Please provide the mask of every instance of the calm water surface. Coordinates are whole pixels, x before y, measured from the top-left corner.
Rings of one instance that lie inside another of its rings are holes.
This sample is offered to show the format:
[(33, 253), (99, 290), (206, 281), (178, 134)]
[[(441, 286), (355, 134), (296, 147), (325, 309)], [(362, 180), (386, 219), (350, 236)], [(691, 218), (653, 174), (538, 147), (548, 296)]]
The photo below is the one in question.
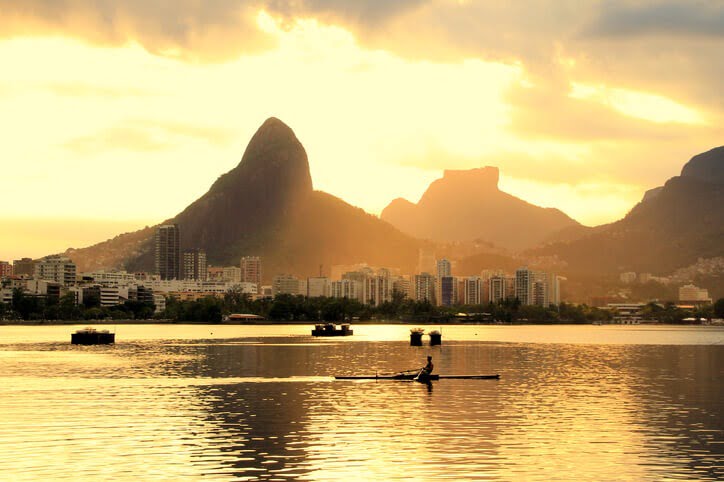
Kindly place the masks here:
[[(705, 327), (520, 326), (444, 326), (442, 347), (409, 347), (409, 325), (354, 326), (355, 336), (342, 338), (311, 338), (308, 326), (258, 326), (118, 325), (116, 346), (70, 346), (71, 326), (33, 327), (0, 327), (0, 475), (2, 480), (150, 480), (213, 479), (236, 480), (452, 479), (543, 480), (716, 480), (724, 477), (724, 329)], [(442, 380), (429, 386), (412, 382), (373, 381), (335, 381), (332, 376), (389, 372), (421, 366), (430, 353), (440, 374), (501, 374), (501, 380)]]

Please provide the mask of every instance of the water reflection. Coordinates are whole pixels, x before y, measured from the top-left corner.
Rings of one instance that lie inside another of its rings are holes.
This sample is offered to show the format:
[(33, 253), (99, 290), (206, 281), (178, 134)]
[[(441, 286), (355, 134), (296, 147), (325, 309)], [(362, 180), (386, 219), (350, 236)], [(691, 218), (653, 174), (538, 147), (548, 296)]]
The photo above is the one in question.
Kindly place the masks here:
[[(482, 342), (477, 327), (471, 327), (466, 340), (461, 327), (439, 347), (410, 347), (406, 337), (394, 341), (336, 340), (314, 341), (308, 336), (280, 336), (276, 334), (219, 340), (207, 337), (158, 340), (149, 337), (108, 347), (70, 347), (67, 343), (27, 342), (0, 346), (0, 471), (11, 480), (133, 478), (178, 480), (184, 478), (337, 480), (351, 478), (383, 479), (482, 478), (513, 480), (641, 480), (680, 479), (715, 480), (724, 476), (724, 439), (722, 414), (724, 347), (717, 345), (619, 345)], [(441, 380), (428, 386), (410, 381), (335, 381), (332, 376), (382, 373), (417, 368), (432, 354), (437, 372), (445, 374), (502, 374), (501, 380)]]

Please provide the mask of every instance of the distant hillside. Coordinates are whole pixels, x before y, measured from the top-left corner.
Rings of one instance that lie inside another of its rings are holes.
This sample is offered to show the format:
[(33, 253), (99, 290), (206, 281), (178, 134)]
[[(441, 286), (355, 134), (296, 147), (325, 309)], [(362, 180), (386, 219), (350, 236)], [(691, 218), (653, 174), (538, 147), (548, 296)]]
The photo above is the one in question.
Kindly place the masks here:
[(558, 210), (533, 205), (498, 189), (498, 169), (493, 166), (469, 170), (445, 170), (443, 178), (433, 182), (416, 205), (401, 198), (393, 200), (383, 211), (380, 217), (411, 236), (438, 241), (465, 241), (475, 239), (484, 239), (503, 247), (516, 250), (533, 247), (553, 234), (565, 228), (580, 226), (577, 222)]
[[(328, 194), (313, 190), (306, 152), (290, 128), (278, 119), (269, 118), (252, 138), (238, 166), (220, 177), (204, 195), (169, 221), (179, 224), (182, 248), (204, 248), (211, 264), (237, 265), (242, 255), (258, 255), (264, 258), (264, 274), (267, 281), (276, 273), (287, 272), (304, 276), (317, 274), (321, 265), (327, 270), (331, 264), (364, 262), (412, 271), (417, 261), (419, 243), (385, 222)], [(83, 270), (87, 267), (103, 268), (124, 267), (133, 271), (149, 271), (153, 269), (153, 227), (87, 248), (67, 252)]]
[(700, 257), (706, 258), (724, 255), (724, 178), (721, 174), (724, 163), (724, 148), (719, 148), (697, 156), (684, 166), (681, 176), (673, 177), (662, 187), (649, 194), (620, 221), (596, 228), (582, 238), (569, 242), (558, 242), (532, 252), (536, 255), (554, 255), (568, 264), (571, 272), (582, 273), (610, 274), (625, 271), (647, 272), (665, 274), (681, 267), (693, 264)]

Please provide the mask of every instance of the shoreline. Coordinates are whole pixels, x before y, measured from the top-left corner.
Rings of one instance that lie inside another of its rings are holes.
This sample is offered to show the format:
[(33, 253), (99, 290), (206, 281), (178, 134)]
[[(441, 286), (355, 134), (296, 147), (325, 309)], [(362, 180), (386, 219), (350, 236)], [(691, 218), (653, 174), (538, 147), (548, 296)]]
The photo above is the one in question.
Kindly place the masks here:
[(253, 322), (248, 321), (230, 322), (198, 322), (149, 319), (151, 320), (56, 320), (24, 321), (16, 322), (8, 320), (0, 320), (0, 326), (49, 326), (92, 325), (194, 325), (205, 326), (278, 325), (304, 325), (311, 326), (330, 323), (337, 325), (345, 323), (353, 325), (431, 325), (444, 326), (448, 325), (491, 326), (629, 326), (633, 327), (648, 326), (708, 327), (722, 327), (724, 324), (683, 324), (653, 322), (633, 324), (629, 323), (602, 323), (598, 322), (582, 323), (558, 323), (542, 322), (538, 323), (532, 322), (518, 323), (450, 322), (442, 323), (433, 320), (423, 321), (377, 320), (370, 320), (350, 322), (291, 321), (281, 321), (261, 320)]

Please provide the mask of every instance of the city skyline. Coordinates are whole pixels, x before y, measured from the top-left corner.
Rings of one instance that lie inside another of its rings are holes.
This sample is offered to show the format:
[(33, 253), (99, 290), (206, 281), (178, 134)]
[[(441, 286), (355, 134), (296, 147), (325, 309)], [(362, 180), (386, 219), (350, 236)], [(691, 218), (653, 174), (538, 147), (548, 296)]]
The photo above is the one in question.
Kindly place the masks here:
[[(0, 91), (0, 124), (8, 134), (3, 155), (8, 198), (25, 200), (6, 207), (0, 220), (6, 228), (0, 238), (3, 258), (35, 257), (80, 247), (168, 219), (205, 192), (214, 179), (236, 165), (247, 140), (264, 118), (275, 115), (293, 127), (308, 151), (314, 186), (377, 215), (395, 196), (417, 201), (427, 185), (446, 169), (466, 169), (489, 165), (501, 167), (501, 189), (538, 205), (556, 207), (587, 225), (620, 219), (647, 191), (679, 173), (682, 164), (694, 155), (722, 143), (720, 27), (721, 8), (714, 2), (647, 4), (620, 2), (574, 6), (549, 1), (525, 7), (437, 1), (392, 5), (299, 2), (282, 9), (270, 2), (207, 3), (205, 16), (191, 2), (177, 2), (174, 12), (154, 5), (126, 4), (107, 10), (79, 1), (58, 17), (50, 1), (2, 2), (5, 14), (0, 22), (0, 59), (6, 67)], [(154, 179), (173, 176), (170, 186), (160, 185)], [(181, 16), (191, 23), (174, 24)]]

